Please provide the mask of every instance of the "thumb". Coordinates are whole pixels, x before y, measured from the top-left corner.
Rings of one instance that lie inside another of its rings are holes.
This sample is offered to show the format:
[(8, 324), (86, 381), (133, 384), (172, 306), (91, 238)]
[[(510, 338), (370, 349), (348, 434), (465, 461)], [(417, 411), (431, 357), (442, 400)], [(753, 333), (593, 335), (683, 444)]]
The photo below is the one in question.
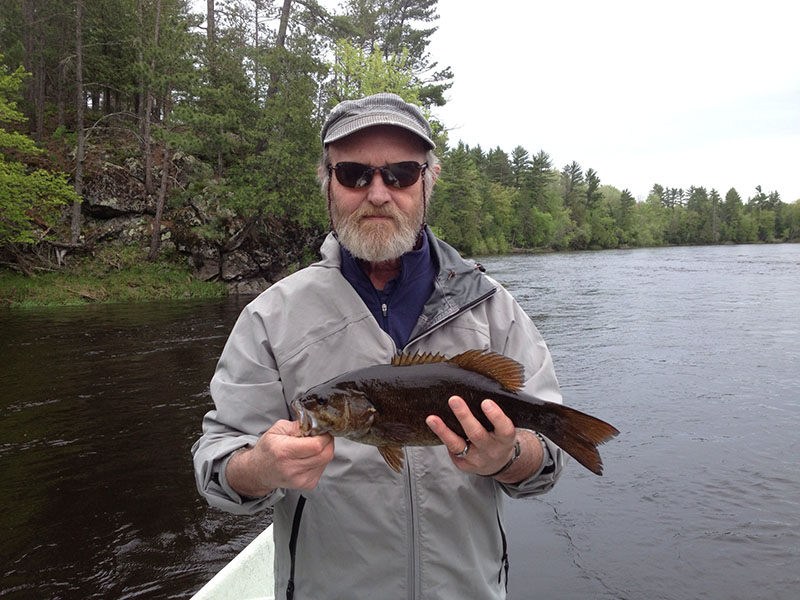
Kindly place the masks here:
[(275, 423), (267, 432), (268, 434), (289, 436), (296, 437), (301, 437), (299, 422), (295, 421), (282, 420), (275, 421)]

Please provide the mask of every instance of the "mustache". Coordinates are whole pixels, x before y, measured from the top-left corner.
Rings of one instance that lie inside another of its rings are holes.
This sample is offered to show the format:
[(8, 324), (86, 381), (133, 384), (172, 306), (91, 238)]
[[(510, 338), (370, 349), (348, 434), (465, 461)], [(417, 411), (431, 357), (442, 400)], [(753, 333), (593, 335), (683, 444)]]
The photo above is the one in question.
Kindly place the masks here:
[(398, 217), (398, 209), (390, 205), (386, 205), (379, 207), (369, 205), (361, 207), (352, 213), (351, 217), (355, 219), (360, 219), (368, 217), (389, 217), (396, 220)]

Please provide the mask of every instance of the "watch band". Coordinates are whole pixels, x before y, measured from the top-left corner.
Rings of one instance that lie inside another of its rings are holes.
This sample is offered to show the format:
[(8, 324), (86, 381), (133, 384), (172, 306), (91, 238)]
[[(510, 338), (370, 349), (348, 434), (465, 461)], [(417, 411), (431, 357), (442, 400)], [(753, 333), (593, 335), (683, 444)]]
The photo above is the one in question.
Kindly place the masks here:
[(521, 449), (520, 445), (519, 440), (516, 440), (515, 443), (512, 456), (506, 464), (502, 468), (495, 472), (485, 476), (490, 477), (495, 477), (507, 471), (514, 463), (519, 457), (521, 453)]

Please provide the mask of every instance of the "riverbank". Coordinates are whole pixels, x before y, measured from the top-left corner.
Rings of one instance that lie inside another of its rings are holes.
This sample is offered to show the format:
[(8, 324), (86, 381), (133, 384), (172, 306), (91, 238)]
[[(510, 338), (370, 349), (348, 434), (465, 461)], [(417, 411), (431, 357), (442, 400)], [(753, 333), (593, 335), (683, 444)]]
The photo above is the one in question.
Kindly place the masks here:
[[(41, 271), (31, 276), (6, 268), (0, 268), (0, 306), (18, 307), (61, 306), (104, 303), (150, 301), (162, 299), (221, 298), (233, 293), (256, 293), (270, 284), (265, 280), (253, 280), (251, 286), (246, 278), (235, 287), (220, 281), (205, 281), (186, 263), (186, 257), (173, 251), (163, 253), (157, 262), (146, 261), (148, 248), (108, 246), (84, 258), (75, 258), (73, 263), (59, 270)], [(548, 248), (524, 249), (515, 247), (508, 255), (551, 254), (559, 251)], [(304, 265), (314, 260), (306, 257)], [(471, 257), (480, 262), (481, 256)], [(294, 269), (299, 268), (299, 263), (294, 263)], [(588, 252), (602, 251), (597, 249)]]
[(131, 302), (165, 299), (204, 298), (225, 297), (228, 292), (224, 283), (203, 281), (192, 276), (191, 270), (184, 258), (176, 254), (163, 256), (156, 262), (146, 261), (147, 250), (142, 248), (129, 248), (124, 250), (105, 250), (93, 256), (76, 259), (65, 268), (55, 271), (41, 271), (31, 276), (9, 269), (0, 269), (0, 305), (15, 307), (62, 306), (98, 303)]

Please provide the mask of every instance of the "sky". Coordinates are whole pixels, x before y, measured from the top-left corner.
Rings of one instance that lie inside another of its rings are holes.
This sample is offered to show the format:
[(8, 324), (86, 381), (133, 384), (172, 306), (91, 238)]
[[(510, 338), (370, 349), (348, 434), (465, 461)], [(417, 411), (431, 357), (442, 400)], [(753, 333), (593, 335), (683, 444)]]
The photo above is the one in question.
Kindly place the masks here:
[(795, 0), (662, 1), (566, 0), (439, 0), (437, 27), (429, 47), (432, 59), (454, 71), (453, 87), (446, 93), (448, 103), (432, 112), (448, 129), (451, 146), (460, 140), (487, 151), (498, 146), (509, 153), (520, 145), (532, 155), (542, 149), (549, 154), (556, 169), (576, 160), (585, 171), (593, 167), (604, 184), (628, 190), (643, 201), (654, 184), (687, 189), (692, 185), (717, 189), (722, 196), (733, 186), (746, 202), (759, 184), (765, 192), (778, 191), (784, 203), (800, 199), (800, 34), (800, 3)]

